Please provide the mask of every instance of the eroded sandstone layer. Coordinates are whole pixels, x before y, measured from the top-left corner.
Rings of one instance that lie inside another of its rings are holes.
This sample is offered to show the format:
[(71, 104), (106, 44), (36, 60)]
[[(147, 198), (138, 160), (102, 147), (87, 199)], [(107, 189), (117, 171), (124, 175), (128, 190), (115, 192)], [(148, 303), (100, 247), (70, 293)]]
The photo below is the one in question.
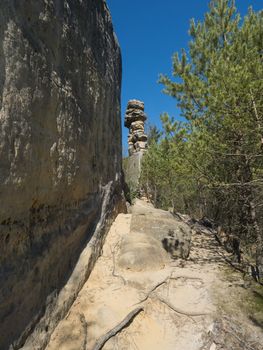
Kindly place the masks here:
[(137, 152), (142, 152), (146, 150), (147, 146), (147, 136), (145, 133), (144, 128), (145, 122), (147, 118), (144, 112), (144, 102), (137, 100), (130, 100), (128, 103), (125, 118), (125, 127), (129, 128), (128, 142), (128, 146), (129, 156), (131, 156)]
[(126, 161), (126, 165), (124, 169), (125, 173), (125, 178), (128, 185), (132, 191), (138, 190), (140, 174), (141, 174), (141, 169), (142, 159), (144, 154), (147, 149), (147, 141), (148, 137), (145, 133), (145, 124), (147, 117), (144, 111), (144, 102), (138, 100), (132, 99), (134, 100), (129, 100), (126, 111), (125, 118), (124, 126), (129, 129), (128, 140), (128, 150), (129, 156)]
[[(43, 348), (56, 324), (65, 314), (90, 272), (102, 245), (104, 235), (110, 222), (121, 203), (121, 150), (120, 105), (121, 65), (120, 49), (114, 35), (110, 16), (104, 0), (1, 0), (0, 7), (0, 227), (0, 349), (6, 349), (13, 344), (14, 348), (21, 347), (37, 323), (38, 349)], [(81, 252), (86, 245), (85, 258), (76, 263)]]

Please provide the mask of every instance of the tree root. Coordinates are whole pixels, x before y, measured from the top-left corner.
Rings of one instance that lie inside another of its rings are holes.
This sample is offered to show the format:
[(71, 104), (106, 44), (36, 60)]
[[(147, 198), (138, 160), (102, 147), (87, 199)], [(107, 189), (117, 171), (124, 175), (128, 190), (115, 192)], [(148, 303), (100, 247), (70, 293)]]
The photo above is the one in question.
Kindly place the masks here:
[(124, 278), (124, 277), (118, 274), (116, 274), (115, 269), (116, 269), (115, 254), (115, 250), (118, 245), (118, 243), (113, 247), (115, 248), (110, 247), (112, 255), (113, 268), (112, 272), (112, 276), (118, 278), (120, 278), (122, 281), (125, 286), (127, 283), (127, 282)]
[(144, 310), (144, 308), (142, 307), (138, 307), (132, 311), (116, 326), (111, 330), (104, 335), (99, 338), (94, 347), (93, 350), (101, 350), (107, 341), (118, 333), (123, 329), (129, 325), (138, 314)]
[[(203, 280), (201, 279), (202, 278), (183, 275), (180, 275), (176, 276), (169, 276), (167, 277), (162, 281), (158, 283), (148, 292), (144, 298), (134, 305), (136, 305), (145, 302), (149, 298), (151, 297), (151, 294), (161, 286), (165, 284), (170, 280), (175, 280), (181, 278), (197, 280)], [(156, 296), (156, 299), (165, 304), (176, 313), (184, 315), (190, 317), (190, 318), (194, 316), (202, 316), (207, 315), (210, 313), (192, 312), (188, 312), (179, 308), (178, 308), (173, 305), (168, 301), (159, 296)]]
[(83, 328), (84, 334), (84, 338), (83, 343), (80, 350), (85, 350), (87, 345), (87, 330), (88, 326), (84, 315), (83, 313), (80, 313), (79, 316), (80, 321)]
[(190, 317), (197, 316), (202, 316), (209, 315), (209, 313), (194, 312), (190, 312), (186, 311), (174, 306), (170, 302), (166, 300), (161, 297), (158, 296), (157, 299), (158, 300), (166, 305), (171, 309), (177, 313)]
[(166, 284), (168, 279), (170, 278), (167, 277), (166, 279), (162, 281), (157, 284), (147, 293), (145, 297), (135, 304), (133, 305), (137, 305), (146, 301), (151, 295), (154, 291), (164, 284)]
[(173, 276), (169, 275), (171, 276), (166, 277), (163, 281), (159, 282), (148, 292), (144, 298), (134, 305), (136, 305), (146, 301), (154, 291), (164, 284), (165, 284), (170, 280), (175, 280), (181, 278), (196, 280), (198, 280), (202, 281), (202, 279), (197, 277), (188, 276), (184, 275)]

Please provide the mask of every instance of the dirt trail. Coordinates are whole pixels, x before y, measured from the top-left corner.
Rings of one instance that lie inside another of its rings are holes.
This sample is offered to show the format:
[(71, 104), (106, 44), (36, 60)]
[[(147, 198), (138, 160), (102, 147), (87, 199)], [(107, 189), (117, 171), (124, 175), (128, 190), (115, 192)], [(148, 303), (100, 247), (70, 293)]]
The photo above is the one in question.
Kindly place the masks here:
[[(106, 342), (103, 347), (104, 350), (122, 349), (155, 350), (190, 350), (205, 349), (209, 350), (224, 349), (259, 349), (263, 338), (259, 329), (244, 321), (246, 329), (242, 329), (243, 336), (248, 332), (252, 338), (244, 345), (242, 341), (235, 338), (234, 343), (226, 339), (229, 345), (223, 345), (225, 334), (222, 330), (229, 321), (233, 327), (232, 315), (228, 315), (224, 313), (222, 306), (226, 299), (236, 298), (229, 290), (229, 283), (225, 278), (223, 272), (225, 268), (224, 252), (218, 245), (211, 233), (207, 232), (194, 232), (192, 236), (192, 243), (190, 256), (187, 261), (179, 259), (173, 260), (164, 255), (164, 263), (153, 264), (152, 270), (150, 262), (147, 270), (142, 269), (125, 268), (119, 265), (123, 241), (132, 234), (131, 229), (132, 214), (120, 214), (114, 222), (108, 235), (103, 249), (103, 253), (98, 260), (90, 277), (77, 297), (66, 318), (59, 323), (50, 340), (47, 350), (93, 350), (99, 339), (116, 326), (132, 311), (141, 306), (143, 310), (132, 319), (127, 326)], [(158, 212), (150, 206), (138, 200), (133, 211), (147, 216)], [(237, 309), (233, 308), (236, 317), (240, 319)], [(146, 246), (144, 241), (140, 247)]]

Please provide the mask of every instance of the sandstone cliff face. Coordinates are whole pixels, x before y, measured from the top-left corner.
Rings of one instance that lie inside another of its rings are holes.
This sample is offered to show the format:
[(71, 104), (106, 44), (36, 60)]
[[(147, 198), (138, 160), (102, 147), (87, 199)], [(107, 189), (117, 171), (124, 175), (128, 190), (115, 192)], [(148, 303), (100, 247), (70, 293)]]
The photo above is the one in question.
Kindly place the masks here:
[[(91, 250), (91, 261), (85, 273), (86, 278), (99, 251), (111, 212), (120, 202), (121, 144), (120, 111), (121, 60), (119, 47), (114, 35), (110, 16), (104, 0), (1, 0), (0, 11), (0, 230), (0, 349), (6, 349), (13, 342), (17, 341), (17, 347), (21, 346), (34, 325), (47, 311), (47, 300), (54, 302), (73, 268), (80, 253), (99, 223), (93, 245), (96, 249)], [(68, 309), (65, 305), (57, 311), (57, 318)], [(51, 326), (44, 322), (47, 335), (55, 323)], [(80, 288), (81, 280), (76, 280), (73, 288)]]

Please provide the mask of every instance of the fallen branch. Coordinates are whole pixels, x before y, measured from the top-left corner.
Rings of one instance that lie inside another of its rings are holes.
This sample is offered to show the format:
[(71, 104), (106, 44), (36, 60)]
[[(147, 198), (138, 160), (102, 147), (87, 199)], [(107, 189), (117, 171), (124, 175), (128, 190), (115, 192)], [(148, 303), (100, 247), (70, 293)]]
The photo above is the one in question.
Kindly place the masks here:
[(142, 307), (138, 307), (132, 311), (116, 326), (111, 330), (101, 337), (99, 338), (94, 347), (93, 350), (101, 350), (107, 341), (118, 333), (123, 329), (129, 325), (138, 314), (144, 310), (144, 308)]

